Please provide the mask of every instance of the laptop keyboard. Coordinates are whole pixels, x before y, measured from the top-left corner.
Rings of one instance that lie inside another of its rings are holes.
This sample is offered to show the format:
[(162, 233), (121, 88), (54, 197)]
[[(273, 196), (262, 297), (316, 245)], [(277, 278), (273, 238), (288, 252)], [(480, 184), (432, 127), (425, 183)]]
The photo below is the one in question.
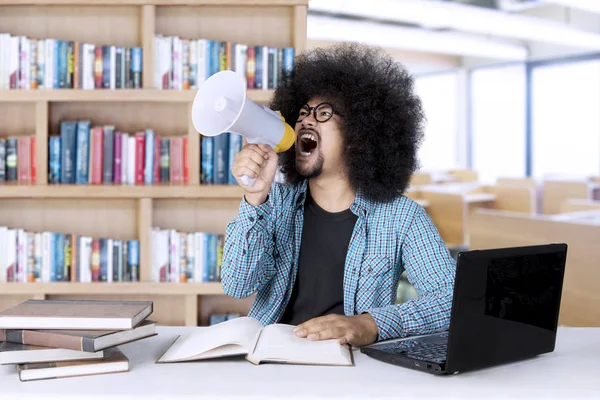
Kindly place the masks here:
[(438, 363), (442, 363), (446, 361), (448, 333), (445, 332), (441, 334), (433, 336), (411, 339), (388, 343), (376, 346), (377, 349), (391, 353), (399, 354), (414, 359)]

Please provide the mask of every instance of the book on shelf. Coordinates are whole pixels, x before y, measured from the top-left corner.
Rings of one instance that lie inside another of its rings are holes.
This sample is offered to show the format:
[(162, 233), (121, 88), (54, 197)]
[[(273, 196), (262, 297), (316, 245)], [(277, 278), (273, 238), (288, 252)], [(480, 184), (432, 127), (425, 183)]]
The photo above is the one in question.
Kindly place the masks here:
[(154, 38), (155, 57), (154, 62), (155, 73), (154, 78), (154, 87), (161, 89), (171, 89), (182, 90), (197, 89), (207, 79), (215, 73), (226, 70), (231, 70), (238, 73), (245, 82), (248, 89), (273, 89), (277, 87), (284, 73), (290, 73), (294, 67), (295, 51), (294, 47), (277, 47), (265, 45), (253, 45), (222, 40), (214, 40), (203, 38), (185, 38), (178, 36), (172, 36), (157, 34)]
[(188, 136), (174, 137), (163, 137), (155, 133), (153, 129), (131, 133), (123, 132), (113, 125), (94, 124), (89, 120), (66, 120), (60, 122), (60, 136), (49, 136), (48, 158), (49, 162), (48, 175), (48, 184), (110, 184), (145, 185), (161, 183), (189, 184)]
[(294, 326), (283, 324), (273, 324), (263, 327), (259, 321), (250, 317), (239, 317), (207, 327), (197, 327), (190, 333), (178, 336), (156, 363), (167, 363), (202, 360), (236, 356), (244, 356), (250, 362), (256, 365), (265, 362), (311, 365), (353, 366), (354, 362), (350, 346), (340, 344), (336, 339), (317, 341), (311, 341), (305, 338), (297, 338), (293, 332)]
[(108, 238), (94, 238), (90, 236), (52, 232), (34, 232), (23, 229), (14, 229), (0, 226), (0, 282), (81, 282), (139, 282), (140, 254), (139, 241)]
[(28, 90), (41, 89), (123, 89), (127, 88), (138, 89), (142, 87), (142, 47), (128, 47), (105, 44), (94, 44), (77, 41), (51, 38), (31, 38), (21, 35), (12, 35), (8, 33), (0, 33), (0, 90), (9, 89), (24, 89)]
[(36, 155), (35, 151), (36, 139), (34, 135), (28, 136), (20, 136), (0, 138), (0, 182), (36, 183), (36, 164)]
[(92, 375), (122, 372), (129, 372), (129, 360), (117, 346), (106, 351), (106, 356), (101, 359), (94, 360), (60, 361), (43, 363), (21, 364), (17, 365), (17, 371), (20, 381), (30, 381)]
[(206, 184), (237, 184), (231, 172), (233, 163), (238, 152), (241, 151), (244, 137), (236, 133), (226, 132), (213, 137), (202, 136), (200, 153), (201, 155), (201, 183)]
[[(48, 330), (40, 329), (36, 330), (32, 329), (0, 329), (0, 346), (3, 341), (17, 345), (26, 345), (37, 348), (44, 349), (58, 349), (74, 351), (77, 353), (84, 352), (87, 356), (91, 353), (96, 353), (109, 348), (146, 338), (156, 335), (155, 331), (156, 321), (148, 320), (144, 320), (131, 329), (121, 330)], [(55, 359), (51, 361), (57, 361), (61, 359)]]
[(220, 281), (220, 277), (224, 242), (224, 234), (201, 232), (182, 232), (171, 229), (163, 229), (156, 227), (152, 231), (151, 237), (152, 243), (152, 281), (157, 282), (183, 283), (188, 282), (215, 282)]
[(30, 299), (10, 308), (0, 312), (0, 329), (45, 329), (68, 330), (123, 330), (132, 329), (146, 319), (153, 311), (153, 301), (97, 300), (36, 300)]

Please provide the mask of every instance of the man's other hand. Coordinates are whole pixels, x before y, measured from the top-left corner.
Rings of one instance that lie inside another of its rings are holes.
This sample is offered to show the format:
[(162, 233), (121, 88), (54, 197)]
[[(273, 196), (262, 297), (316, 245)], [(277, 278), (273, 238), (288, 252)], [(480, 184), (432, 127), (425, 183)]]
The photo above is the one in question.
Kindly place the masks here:
[(359, 315), (349, 316), (335, 314), (314, 318), (299, 325), (294, 330), (296, 336), (315, 340), (336, 339), (342, 344), (350, 344), (357, 347), (368, 345), (376, 341), (378, 336), (378, 328), (372, 316), (368, 313), (364, 313)]

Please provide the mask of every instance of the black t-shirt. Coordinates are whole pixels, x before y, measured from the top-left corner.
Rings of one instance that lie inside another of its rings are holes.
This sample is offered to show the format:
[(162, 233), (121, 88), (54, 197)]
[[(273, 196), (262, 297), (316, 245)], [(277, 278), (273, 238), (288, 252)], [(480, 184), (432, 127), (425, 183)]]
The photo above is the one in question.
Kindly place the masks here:
[(315, 203), (307, 190), (304, 212), (304, 220), (302, 237), (298, 263), (298, 271), (290, 300), (279, 323), (297, 325), (316, 317), (331, 314), (344, 314), (343, 290), (344, 267), (348, 248), (357, 217), (350, 209), (341, 212), (331, 213), (324, 210)]

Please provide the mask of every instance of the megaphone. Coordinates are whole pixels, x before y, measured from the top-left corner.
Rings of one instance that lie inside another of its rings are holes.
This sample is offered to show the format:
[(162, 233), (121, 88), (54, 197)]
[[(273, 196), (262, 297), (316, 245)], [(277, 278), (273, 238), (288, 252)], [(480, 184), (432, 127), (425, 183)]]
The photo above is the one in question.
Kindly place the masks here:
[[(246, 81), (234, 71), (226, 70), (214, 74), (201, 85), (195, 96), (192, 107), (192, 120), (194, 128), (202, 135), (211, 137), (227, 132), (237, 133), (246, 137), (248, 143), (255, 144), (266, 144), (272, 147), (276, 153), (288, 150), (295, 143), (295, 131), (284, 119), (280, 114), (264, 106), (255, 103), (246, 96)], [(241, 176), (242, 183), (247, 186), (252, 186), (255, 180), (247, 176)]]

